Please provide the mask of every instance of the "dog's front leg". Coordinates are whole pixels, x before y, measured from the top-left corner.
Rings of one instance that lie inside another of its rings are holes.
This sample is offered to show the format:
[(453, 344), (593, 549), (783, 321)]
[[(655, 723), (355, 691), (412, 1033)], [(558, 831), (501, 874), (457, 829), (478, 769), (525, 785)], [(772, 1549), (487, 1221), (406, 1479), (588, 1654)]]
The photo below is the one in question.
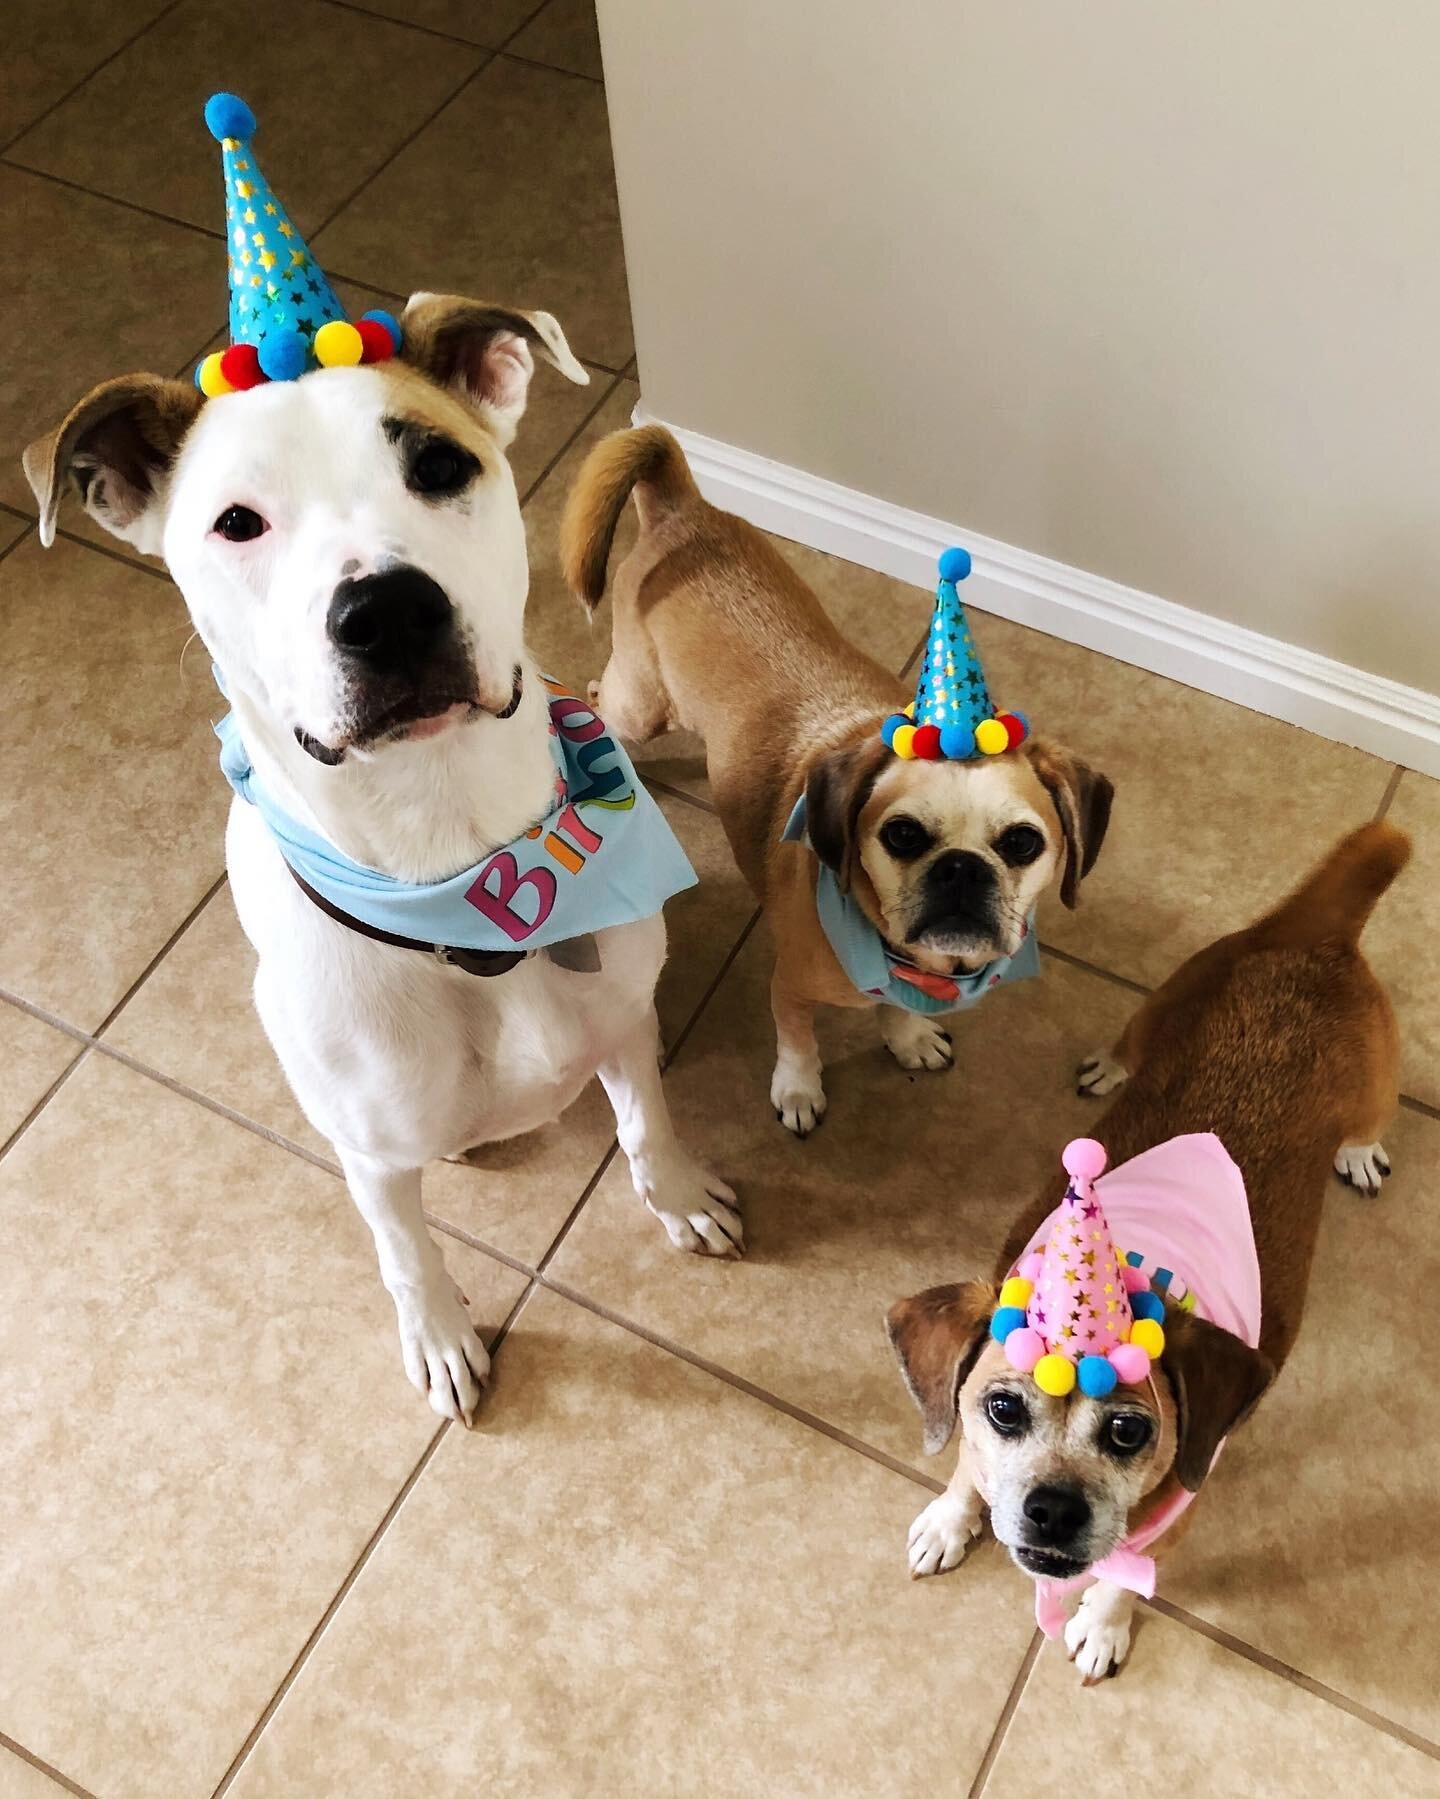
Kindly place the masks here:
[(778, 964), (772, 977), (771, 1000), (777, 1038), (777, 1055), (770, 1095), (778, 1120), (798, 1137), (805, 1138), (823, 1119), (827, 1103), (822, 1081), (822, 1066), (814, 1026), (814, 1005), (786, 984)]
[(406, 1375), (439, 1416), (471, 1424), (489, 1368), (489, 1358), (422, 1216), (420, 1169), (395, 1169), (374, 1158), (337, 1147), (352, 1198), (374, 1237), (382, 1280), (394, 1300)]
[(1081, 1672), (1083, 1685), (1090, 1686), (1117, 1673), (1128, 1655), (1131, 1636), (1131, 1622), (1136, 1602), (1134, 1593), (1102, 1579), (1085, 1590), (1077, 1610), (1065, 1626), (1064, 1637), (1069, 1657)]
[(949, 1571), (960, 1564), (972, 1540), (978, 1536), (984, 1520), (985, 1503), (970, 1473), (967, 1445), (962, 1441), (954, 1474), (945, 1492), (930, 1502), (913, 1521), (907, 1538), (907, 1557), (912, 1579)]
[(658, 1025), (653, 1008), (600, 1065), (597, 1071), (615, 1113), (619, 1145), (627, 1157), (636, 1193), (663, 1224), (673, 1244), (693, 1253), (732, 1257), (743, 1253), (743, 1228), (732, 1190), (693, 1159), (676, 1138), (660, 1076)]

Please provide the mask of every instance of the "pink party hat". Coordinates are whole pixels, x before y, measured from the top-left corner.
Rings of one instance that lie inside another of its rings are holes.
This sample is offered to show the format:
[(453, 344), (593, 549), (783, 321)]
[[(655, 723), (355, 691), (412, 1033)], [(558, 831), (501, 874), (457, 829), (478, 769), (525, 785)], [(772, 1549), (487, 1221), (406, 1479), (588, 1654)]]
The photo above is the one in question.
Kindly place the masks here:
[(1115, 1246), (1094, 1184), (1106, 1166), (1106, 1150), (1096, 1141), (1079, 1138), (1068, 1145), (1061, 1158), (1070, 1180), (1066, 1196), (1054, 1214), (1045, 1247), (1029, 1254), (1003, 1286), (990, 1329), (1013, 1367), (1032, 1376), (1044, 1392), (1062, 1397), (1078, 1386), (1086, 1396), (1102, 1398), (1120, 1384), (1141, 1384), (1164, 1349), (1164, 1304), (1141, 1269), (1131, 1264)]

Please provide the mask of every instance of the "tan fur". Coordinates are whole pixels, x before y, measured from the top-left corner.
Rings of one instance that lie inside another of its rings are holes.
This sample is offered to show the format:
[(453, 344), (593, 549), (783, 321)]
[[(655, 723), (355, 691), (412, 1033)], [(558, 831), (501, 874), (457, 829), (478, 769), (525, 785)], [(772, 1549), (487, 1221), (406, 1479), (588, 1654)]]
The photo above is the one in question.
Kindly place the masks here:
[(813, 1005), (874, 1005), (851, 985), (829, 947), (815, 912), (816, 857), (806, 845), (779, 841), (789, 813), (804, 790), (811, 841), (887, 939), (900, 943), (897, 920), (914, 913), (913, 890), (923, 872), (918, 864), (907, 876), (876, 843), (884, 818), (913, 801), (935, 828), (935, 851), (974, 846), (976, 795), (993, 795), (1043, 834), (1044, 857), (1028, 870), (999, 870), (1001, 890), (1010, 900), (1007, 943), (953, 954), (905, 941), (906, 956), (934, 972), (951, 973), (1014, 951), (1027, 897), (1064, 868), (1063, 897), (1073, 906), (1081, 876), (1095, 859), (1108, 817), (1110, 784), (1059, 746), (1036, 741), (988, 766), (899, 760), (879, 742), (880, 723), (910, 697), (901, 682), (844, 639), (812, 592), (760, 531), (703, 501), (674, 438), (660, 426), (614, 434), (591, 451), (572, 488), (562, 526), (562, 561), (569, 586), (590, 606), (603, 596), (607, 557), (624, 503), (633, 492), (641, 527), (638, 543), (614, 576), (614, 650), (594, 697), (611, 727), (635, 742), (680, 725), (703, 736), (714, 797), (737, 861), (766, 910), (778, 951), (774, 1004), (781, 1056), (814, 1057)]
[[(1181, 1133), (1215, 1131), (1245, 1177), (1262, 1280), (1262, 1328), (1258, 1354), (1205, 1321), (1169, 1308), (1157, 1398), (1174, 1415), (1173, 1452), (1165, 1455), (1163, 1430), (1148, 1463), (1145, 1501), (1128, 1511), (1132, 1530), (1179, 1479), (1194, 1492), (1205, 1478), (1216, 1443), (1251, 1411), (1268, 1381), (1284, 1365), (1299, 1329), (1324, 1192), (1341, 1145), (1375, 1140), (1397, 1106), (1397, 1031), (1389, 1001), (1358, 951), (1357, 940), (1373, 906), (1410, 857), (1409, 840), (1392, 826), (1372, 823), (1345, 837), (1289, 899), (1264, 918), (1195, 954), (1138, 1009), (1114, 1050), (1131, 1078), (1094, 1129), (1113, 1167)], [(986, 1346), (976, 1306), (964, 1315), (920, 1296), (891, 1309), (891, 1334), (924, 1417), (927, 1443), (960, 1418), (969, 1442), (960, 1498), (972, 1484), (989, 1498), (1000, 1484), (1006, 1441), (986, 1428), (981, 1410), (986, 1387), (1009, 1367), (997, 1346)], [(1014, 1219), (996, 1268), (1002, 1279), (1064, 1192), (1063, 1173)], [(1027, 1478), (1081, 1477), (1091, 1498), (1114, 1498), (1118, 1476), (1100, 1463), (1083, 1471), (1059, 1457)], [(1036, 1412), (1047, 1419), (1097, 1405), (1079, 1394), (1052, 1400), (1035, 1391)], [(1179, 1531), (1171, 1530), (1158, 1547), (1169, 1549)]]

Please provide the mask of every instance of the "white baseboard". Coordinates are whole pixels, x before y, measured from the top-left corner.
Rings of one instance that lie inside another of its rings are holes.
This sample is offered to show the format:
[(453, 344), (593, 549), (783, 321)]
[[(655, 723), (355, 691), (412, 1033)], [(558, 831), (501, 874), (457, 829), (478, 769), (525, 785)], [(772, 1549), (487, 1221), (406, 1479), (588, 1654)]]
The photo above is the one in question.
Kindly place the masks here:
[[(1440, 698), (1304, 649), (827, 480), (672, 424), (706, 498), (769, 531), (928, 589), (934, 588), (937, 554), (950, 544), (963, 544), (972, 553), (973, 571), (963, 593), (967, 604), (1164, 676), (1348, 745), (1440, 778)], [(656, 422), (641, 402), (633, 411), (635, 424)]]

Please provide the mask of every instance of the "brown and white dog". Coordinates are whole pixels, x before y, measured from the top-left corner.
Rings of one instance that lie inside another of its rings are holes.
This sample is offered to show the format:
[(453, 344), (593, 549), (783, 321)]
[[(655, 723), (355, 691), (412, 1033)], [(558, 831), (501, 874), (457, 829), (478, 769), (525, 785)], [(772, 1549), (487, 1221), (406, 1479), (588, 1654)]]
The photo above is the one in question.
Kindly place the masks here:
[[(592, 697), (613, 729), (640, 743), (679, 725), (703, 736), (714, 798), (739, 865), (767, 912), (777, 951), (772, 993), (778, 1052), (770, 1096), (782, 1123), (803, 1138), (827, 1108), (813, 1018), (816, 1005), (874, 1006), (847, 976), (825, 935), (816, 911), (817, 857), (827, 864), (886, 942), (926, 974), (952, 976), (1016, 954), (1038, 897), (1058, 875), (1065, 904), (1072, 907), (1104, 840), (1112, 794), (1111, 782), (1055, 743), (1032, 739), (1022, 752), (971, 763), (900, 760), (880, 742), (880, 726), (907, 698), (900, 682), (842, 637), (812, 592), (759, 530), (703, 501), (675, 438), (658, 426), (613, 434), (591, 452), (572, 489), (561, 533), (567, 583), (593, 609), (604, 595), (610, 547), (627, 498), (634, 493), (641, 535), (614, 580), (613, 655)], [(902, 1068), (940, 1071), (954, 1064), (949, 1036), (931, 1016), (881, 1005), (883, 1039)], [(780, 841), (788, 818), (803, 792), (809, 843)]]
[[(1332, 1167), (1350, 1184), (1375, 1195), (1390, 1165), (1377, 1139), (1397, 1105), (1398, 1037), (1391, 1007), (1356, 946), (1372, 907), (1409, 859), (1409, 840), (1391, 826), (1373, 823), (1348, 836), (1277, 911), (1197, 953), (1139, 1008), (1110, 1056), (1095, 1056), (1079, 1071), (1082, 1091), (1124, 1087), (1095, 1130), (1112, 1167), (1184, 1133), (1214, 1132), (1244, 1176), (1260, 1273), (1262, 1307), (1258, 1349), (1195, 1314), (1167, 1304), (1159, 1376), (1149, 1388), (1119, 1386), (1105, 1399), (1048, 1396), (1013, 1368), (986, 1328), (997, 1305), (997, 1281), (974, 1280), (929, 1290), (892, 1307), (887, 1327), (923, 1419), (926, 1450), (939, 1452), (959, 1422), (963, 1441), (950, 1487), (917, 1517), (909, 1535), (909, 1563), (915, 1577), (956, 1567), (988, 1510), (996, 1536), (1031, 1575), (1084, 1573), (1179, 1494), (1200, 1489), (1221, 1439), (1253, 1408), (1289, 1354), (1299, 1327), (1327, 1179)], [(1128, 1651), (1134, 1594), (1103, 1579), (1088, 1587), (1064, 1637), (1088, 1684), (1117, 1671)], [(1016, 1219), (996, 1266), (1002, 1279), (1063, 1193), (1063, 1178)], [(1157, 1539), (1157, 1553), (1173, 1547), (1193, 1508)]]

